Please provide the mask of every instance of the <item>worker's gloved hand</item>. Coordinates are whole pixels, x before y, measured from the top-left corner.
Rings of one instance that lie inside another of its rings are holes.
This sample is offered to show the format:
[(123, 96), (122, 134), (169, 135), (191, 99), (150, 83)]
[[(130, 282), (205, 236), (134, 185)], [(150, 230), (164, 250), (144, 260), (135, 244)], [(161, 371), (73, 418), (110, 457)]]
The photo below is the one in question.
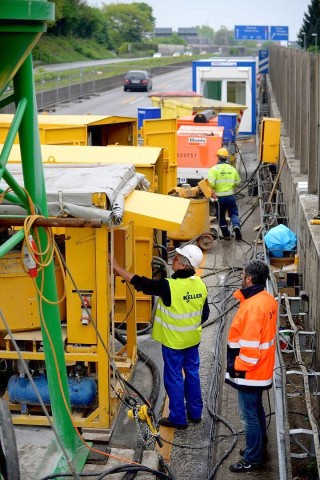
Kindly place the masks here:
[(245, 378), (245, 372), (243, 371), (239, 371), (235, 370), (234, 365), (234, 363), (228, 362), (227, 368), (227, 372), (228, 372), (231, 378)]
[(211, 201), (217, 201), (218, 199), (214, 191), (212, 189), (211, 191)]
[(245, 378), (245, 372), (241, 371), (236, 371), (233, 367), (230, 372), (229, 370), (229, 374), (231, 378)]

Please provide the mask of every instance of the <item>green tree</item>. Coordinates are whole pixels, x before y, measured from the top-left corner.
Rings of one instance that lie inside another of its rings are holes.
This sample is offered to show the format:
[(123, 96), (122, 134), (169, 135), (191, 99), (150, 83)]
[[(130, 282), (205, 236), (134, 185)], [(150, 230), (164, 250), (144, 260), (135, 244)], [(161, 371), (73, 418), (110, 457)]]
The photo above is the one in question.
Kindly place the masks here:
[(127, 43), (143, 41), (145, 34), (154, 30), (155, 23), (155, 19), (152, 15), (152, 8), (145, 3), (135, 2), (131, 4), (121, 3), (105, 5), (101, 8), (106, 22), (110, 38), (111, 38), (114, 48), (118, 48), (122, 43), (129, 42)]
[(47, 29), (49, 34), (65, 36), (73, 35), (75, 30), (77, 32), (78, 24), (79, 13), (81, 9), (85, 4), (80, 0), (55, 0), (54, 2), (56, 5), (56, 20), (54, 24)]
[(228, 30), (226, 26), (221, 26), (219, 30), (215, 33), (215, 44), (218, 45), (225, 45), (223, 46), (229, 45), (233, 45), (236, 43), (234, 39), (234, 34), (233, 30)]
[(180, 36), (176, 33), (175, 32), (169, 37), (153, 37), (152, 39), (152, 43), (159, 44), (164, 44), (183, 45), (187, 46), (187, 43), (184, 38)]
[(311, 34), (317, 34), (317, 44), (320, 40), (320, 0), (312, 0), (310, 5), (308, 7), (308, 11), (304, 15), (302, 26), (297, 36), (298, 38), (298, 43), (302, 49), (306, 45), (306, 49), (314, 49), (315, 41), (315, 37)]
[(204, 38), (209, 39), (210, 43), (214, 44), (215, 34), (215, 33), (213, 29), (207, 26), (203, 25), (197, 27), (198, 33), (200, 38)]
[(105, 46), (107, 49), (111, 48), (111, 43), (108, 34), (107, 24), (104, 18), (101, 14), (101, 10), (95, 7), (92, 7), (88, 5), (86, 0), (53, 0), (55, 4), (55, 21), (50, 24), (47, 31), (48, 35), (56, 36), (75, 37), (92, 39)]

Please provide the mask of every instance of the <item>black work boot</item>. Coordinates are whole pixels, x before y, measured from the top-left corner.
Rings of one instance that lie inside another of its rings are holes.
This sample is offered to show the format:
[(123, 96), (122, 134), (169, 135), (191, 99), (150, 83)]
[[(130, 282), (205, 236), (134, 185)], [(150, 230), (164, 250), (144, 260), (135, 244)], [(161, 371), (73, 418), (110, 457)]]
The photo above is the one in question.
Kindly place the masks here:
[(236, 240), (242, 240), (242, 236), (241, 231), (239, 226), (236, 226), (233, 228)]
[(227, 226), (225, 227), (220, 227), (223, 237), (224, 240), (229, 240), (231, 239), (231, 235), (229, 231)]

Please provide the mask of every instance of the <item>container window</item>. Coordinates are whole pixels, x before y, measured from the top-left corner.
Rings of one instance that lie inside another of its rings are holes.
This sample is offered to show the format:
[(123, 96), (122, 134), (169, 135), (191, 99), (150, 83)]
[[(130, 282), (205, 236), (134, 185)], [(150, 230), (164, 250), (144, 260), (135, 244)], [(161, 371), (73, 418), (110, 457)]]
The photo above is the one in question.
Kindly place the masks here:
[(243, 105), (246, 105), (246, 82), (244, 81), (228, 81), (227, 84), (227, 102), (235, 103)]

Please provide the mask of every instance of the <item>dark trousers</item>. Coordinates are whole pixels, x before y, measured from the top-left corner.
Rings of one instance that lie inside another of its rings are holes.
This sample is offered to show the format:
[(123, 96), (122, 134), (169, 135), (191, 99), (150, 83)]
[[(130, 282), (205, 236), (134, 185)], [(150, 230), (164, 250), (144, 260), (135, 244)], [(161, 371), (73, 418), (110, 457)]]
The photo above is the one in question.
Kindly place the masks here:
[(228, 196), (222, 196), (218, 197), (218, 215), (219, 225), (223, 235), (226, 236), (230, 235), (226, 218), (226, 214), (228, 213), (233, 227), (240, 227), (240, 220), (239, 215), (238, 208), (235, 195), (230, 195)]
[(266, 436), (266, 420), (262, 397), (263, 393), (263, 389), (253, 389), (242, 390), (238, 390), (239, 411), (241, 423), (243, 424), (246, 442), (246, 448), (243, 456), (246, 461), (250, 463), (260, 463), (263, 459), (264, 444)]

